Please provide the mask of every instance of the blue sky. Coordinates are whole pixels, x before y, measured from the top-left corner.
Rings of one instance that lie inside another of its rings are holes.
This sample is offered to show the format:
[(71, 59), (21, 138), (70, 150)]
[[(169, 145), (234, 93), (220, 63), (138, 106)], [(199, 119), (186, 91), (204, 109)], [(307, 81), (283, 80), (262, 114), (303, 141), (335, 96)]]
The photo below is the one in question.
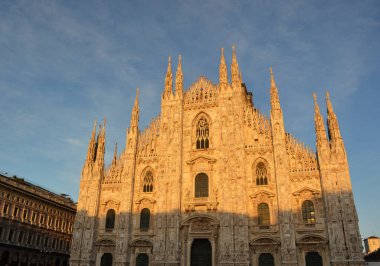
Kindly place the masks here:
[(380, 94), (380, 56), (380, 1), (140, 1), (36, 1), (0, 0), (0, 123), (0, 171), (18, 175), (58, 193), (66, 193), (77, 199), (80, 176), (94, 119), (107, 117), (107, 149), (106, 162), (110, 162), (115, 141), (125, 148), (125, 130), (128, 125), (136, 87), (140, 88), (140, 125), (143, 129), (160, 110), (160, 96), (163, 88), (168, 56), (172, 55), (175, 67), (178, 54), (182, 54), (185, 88), (195, 81), (199, 75), (204, 75), (217, 83), (220, 48), (224, 46), (227, 62), (231, 62), (231, 46), (236, 43), (238, 59), (244, 81), (253, 93), (254, 104), (265, 113), (269, 114), (269, 66), (273, 67), (279, 91), (287, 131), (314, 149), (315, 145), (312, 92), (317, 93), (321, 109), (325, 115), (324, 93), (329, 90), (340, 124), (350, 163), (351, 177), (360, 222), (362, 237), (380, 233), (380, 213), (378, 209), (380, 198), (380, 142), (379, 138)]

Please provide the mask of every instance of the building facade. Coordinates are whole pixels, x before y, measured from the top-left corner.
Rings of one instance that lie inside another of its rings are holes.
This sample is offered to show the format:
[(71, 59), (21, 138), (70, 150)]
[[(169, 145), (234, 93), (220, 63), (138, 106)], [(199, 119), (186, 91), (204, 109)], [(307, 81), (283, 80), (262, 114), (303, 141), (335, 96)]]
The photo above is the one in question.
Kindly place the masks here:
[(380, 238), (375, 236), (371, 236), (365, 239), (364, 240), (365, 253), (368, 254), (373, 252), (379, 249), (380, 249)]
[(104, 162), (105, 140), (105, 121), (97, 133), (95, 124), (89, 144), (87, 157), (82, 173), (78, 206), (73, 235), (70, 265), (203, 265), (364, 265), (357, 215), (353, 198), (347, 158), (337, 119), (328, 95), (326, 96), (328, 132), (314, 95), (317, 151), (312, 151), (285, 130), (278, 90), (271, 70), (270, 77), (270, 118), (263, 115), (253, 104), (252, 93), (248, 92), (242, 78), (233, 47), (230, 79), (222, 50), (219, 71), (219, 81), (217, 85), (202, 76), (185, 91), (183, 87), (183, 75), (180, 57), (174, 81), (172, 71), (170, 57), (161, 102), (161, 112), (143, 132), (139, 128), (138, 90), (126, 138), (126, 146), (119, 157), (116, 147), (112, 163), (105, 169)]
[(0, 174), (0, 212), (1, 216), (0, 225), (0, 265), (35, 266), (45, 265), (58, 266), (63, 266), (68, 265), (72, 232), (76, 211), (76, 206), (72, 200), (66, 196), (58, 195), (38, 186), (32, 184), (20, 178), (15, 177), (10, 177)]

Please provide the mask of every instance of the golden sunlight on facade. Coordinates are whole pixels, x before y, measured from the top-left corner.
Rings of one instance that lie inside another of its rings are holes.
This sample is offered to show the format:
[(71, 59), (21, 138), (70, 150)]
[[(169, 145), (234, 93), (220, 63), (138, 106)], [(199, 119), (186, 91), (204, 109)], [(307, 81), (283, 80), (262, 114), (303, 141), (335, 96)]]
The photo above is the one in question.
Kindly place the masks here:
[(70, 262), (71, 266), (88, 265), (185, 265), (189, 266), (242, 265), (364, 265), (357, 215), (353, 198), (347, 159), (337, 120), (328, 93), (326, 97), (327, 107), (327, 131), (315, 97), (315, 120), (317, 151), (313, 151), (285, 131), (278, 91), (272, 70), (270, 72), (270, 118), (263, 115), (253, 104), (252, 93), (247, 91), (237, 61), (235, 49), (233, 47), (230, 81), (222, 49), (219, 71), (219, 83), (215, 84), (202, 76), (185, 91), (183, 87), (183, 76), (180, 57), (178, 63), (174, 84), (170, 57), (161, 102), (161, 112), (143, 132), (139, 130), (139, 106), (137, 93), (126, 138), (126, 146), (119, 157), (116, 146), (112, 164), (104, 168), (105, 136), (105, 121), (97, 133), (95, 124), (89, 144), (87, 157), (82, 174), (77, 214), (74, 227)]

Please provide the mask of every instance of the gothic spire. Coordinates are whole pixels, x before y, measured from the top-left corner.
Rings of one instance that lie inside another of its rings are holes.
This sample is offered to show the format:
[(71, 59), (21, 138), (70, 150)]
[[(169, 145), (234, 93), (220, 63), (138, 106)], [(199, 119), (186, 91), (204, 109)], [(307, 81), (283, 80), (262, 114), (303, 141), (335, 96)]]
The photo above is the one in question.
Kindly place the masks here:
[(99, 125), (99, 130), (97, 143), (96, 160), (97, 164), (99, 165), (100, 169), (103, 169), (104, 163), (105, 145), (105, 140), (106, 118), (104, 118), (103, 126), (101, 125)]
[(169, 55), (168, 62), (168, 66), (166, 75), (165, 80), (165, 87), (163, 97), (163, 99), (169, 99), (172, 95), (173, 81), (171, 65), (171, 59)]
[(334, 112), (330, 99), (330, 96), (328, 91), (326, 94), (326, 95), (327, 114), (328, 114), (327, 120), (328, 124), (329, 138), (334, 142), (341, 139), (341, 136), (338, 121), (335, 113)]
[(132, 129), (132, 127), (136, 127), (137, 128), (139, 120), (139, 90), (140, 89), (136, 88), (136, 95), (134, 105), (132, 110), (130, 126)]
[(175, 90), (175, 95), (181, 97), (182, 97), (183, 89), (183, 78), (182, 67), (181, 60), (182, 62), (181, 55), (179, 55), (178, 60), (178, 64), (176, 73)]
[(314, 118), (316, 134), (317, 148), (320, 147), (321, 147), (321, 145), (327, 144), (327, 140), (326, 133), (323, 116), (321, 115), (319, 107), (317, 100), (317, 97), (315, 93), (313, 93), (314, 103)]
[(281, 110), (280, 102), (279, 97), (278, 90), (276, 86), (274, 75), (272, 69), (272, 67), (270, 67), (270, 75), (271, 85), (270, 92), (271, 106), (272, 110)]
[(219, 81), (220, 85), (225, 86), (228, 84), (228, 73), (226, 64), (224, 54), (224, 48), (221, 48), (221, 54), (219, 70)]
[(117, 157), (117, 143), (116, 141), (115, 146), (114, 153), (112, 163), (111, 165), (114, 166), (116, 165)]
[(238, 64), (236, 54), (235, 45), (233, 45), (232, 48), (232, 58), (231, 69), (231, 73), (232, 83), (240, 85), (241, 81), (240, 77), (240, 73)]
[(86, 160), (86, 164), (89, 164), (93, 162), (95, 158), (96, 140), (95, 141), (96, 135), (96, 126), (97, 122), (95, 118), (91, 137), (89, 142), (87, 156)]

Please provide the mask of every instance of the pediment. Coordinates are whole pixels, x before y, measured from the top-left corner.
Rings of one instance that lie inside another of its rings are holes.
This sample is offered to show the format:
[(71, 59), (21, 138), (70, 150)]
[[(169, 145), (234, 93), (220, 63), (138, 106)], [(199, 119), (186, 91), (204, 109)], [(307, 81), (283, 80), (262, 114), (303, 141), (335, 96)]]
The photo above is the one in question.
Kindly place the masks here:
[(264, 190), (260, 190), (262, 191), (259, 191), (248, 196), (252, 199), (254, 199), (260, 196), (267, 196), (269, 198), (275, 197), (275, 194), (271, 192)]
[(156, 203), (156, 199), (155, 201), (154, 199), (149, 197), (148, 197), (145, 196), (141, 197), (134, 202), (137, 204), (141, 204), (141, 202), (146, 201), (147, 201), (152, 204)]
[(280, 241), (276, 239), (267, 237), (260, 237), (255, 239), (250, 242), (250, 245), (280, 245)]
[(115, 246), (115, 242), (113, 240), (109, 239), (100, 239), (96, 241), (95, 245), (100, 246)]
[(130, 243), (130, 246), (139, 247), (152, 247), (153, 245), (153, 243), (149, 240), (145, 238), (138, 238), (134, 240), (133, 239)]
[(328, 242), (323, 237), (316, 235), (307, 235), (307, 236), (297, 239), (296, 243), (310, 244), (319, 243), (323, 243)]
[(293, 193), (294, 196), (299, 196), (301, 193), (306, 192), (310, 192), (314, 195), (316, 195), (320, 194), (320, 191), (319, 191), (306, 186), (294, 192)]
[(216, 159), (213, 158), (209, 156), (205, 155), (199, 155), (190, 160), (186, 162), (187, 164), (192, 165), (196, 163), (202, 162), (206, 162), (211, 164), (216, 162)]

